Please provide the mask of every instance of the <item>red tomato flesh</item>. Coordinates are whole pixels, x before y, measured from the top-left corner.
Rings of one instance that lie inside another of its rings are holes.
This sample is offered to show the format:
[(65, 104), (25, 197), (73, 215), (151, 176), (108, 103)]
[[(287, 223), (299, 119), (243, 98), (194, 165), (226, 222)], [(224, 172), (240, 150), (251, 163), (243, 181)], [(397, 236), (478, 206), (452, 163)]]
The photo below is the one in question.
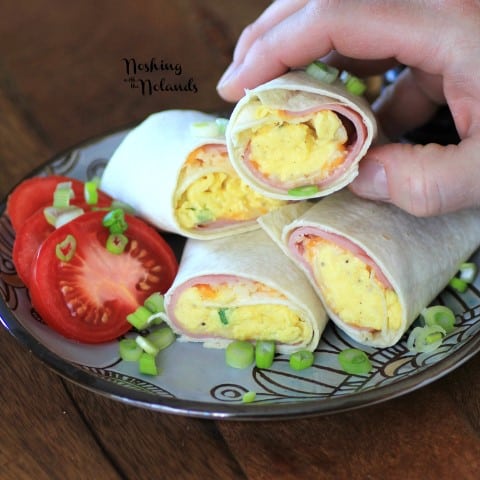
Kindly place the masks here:
[[(30, 290), (32, 304), (47, 325), (66, 337), (86, 343), (99, 343), (114, 340), (131, 329), (125, 317), (136, 310), (154, 292), (164, 293), (172, 283), (178, 269), (177, 261), (173, 250), (158, 232), (141, 220), (130, 215), (124, 215), (129, 226), (125, 233), (129, 240), (124, 253), (117, 255), (109, 252), (105, 246), (109, 232), (101, 223), (106, 212), (88, 212), (51, 233), (39, 248), (36, 261), (31, 271)], [(66, 263), (58, 259), (55, 252), (56, 246), (68, 236), (72, 235), (76, 241), (76, 249), (72, 259)]]
[[(58, 175), (52, 175), (45, 177), (32, 177), (21, 182), (12, 192), (8, 197), (6, 210), (12, 224), (14, 230), (17, 232), (27, 219), (37, 211), (51, 205), (53, 201), (53, 195), (58, 184), (64, 182), (71, 182), (75, 197), (71, 200), (71, 204), (82, 208), (86, 211), (91, 209), (93, 206), (87, 204), (84, 198), (84, 182), (76, 179)], [(109, 207), (112, 202), (112, 198), (107, 194), (99, 190), (98, 202), (94, 207)]]

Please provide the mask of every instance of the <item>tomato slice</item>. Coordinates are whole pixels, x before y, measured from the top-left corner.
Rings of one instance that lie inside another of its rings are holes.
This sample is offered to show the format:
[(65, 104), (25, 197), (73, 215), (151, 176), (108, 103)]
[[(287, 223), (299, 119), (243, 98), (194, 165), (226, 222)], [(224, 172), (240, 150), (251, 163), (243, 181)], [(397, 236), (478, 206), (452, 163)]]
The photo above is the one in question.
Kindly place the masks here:
[[(18, 231), (25, 221), (35, 212), (52, 204), (53, 199), (53, 195), (58, 184), (64, 182), (71, 182), (75, 197), (71, 200), (71, 204), (78, 206), (86, 210), (90, 210), (92, 206), (88, 205), (84, 198), (84, 184), (82, 181), (64, 176), (55, 175), (44, 177), (33, 177), (25, 180), (16, 186), (8, 198), (6, 210), (15, 231)], [(94, 207), (109, 207), (113, 199), (107, 194), (99, 190), (99, 195), (98, 202)]]
[(17, 230), (13, 247), (12, 256), (17, 273), (20, 279), (24, 282), (27, 287), (30, 285), (31, 270), (38, 250), (40, 246), (43, 242), (51, 233), (55, 231), (55, 227), (49, 224), (46, 219), (42, 208), (28, 218)]
[[(172, 283), (178, 269), (178, 264), (173, 250), (158, 232), (137, 217), (125, 215), (128, 227), (125, 233), (129, 240), (125, 251), (118, 255), (109, 252), (105, 246), (109, 231), (101, 225), (105, 212), (98, 211), (86, 213), (52, 232), (39, 248), (35, 263), (31, 271), (30, 290), (32, 304), (47, 325), (66, 337), (86, 343), (100, 343), (116, 339), (131, 328), (125, 317), (136, 310), (151, 293), (158, 292), (164, 293)], [(70, 235), (76, 239), (75, 253), (69, 261), (61, 261), (55, 254), (56, 247)]]

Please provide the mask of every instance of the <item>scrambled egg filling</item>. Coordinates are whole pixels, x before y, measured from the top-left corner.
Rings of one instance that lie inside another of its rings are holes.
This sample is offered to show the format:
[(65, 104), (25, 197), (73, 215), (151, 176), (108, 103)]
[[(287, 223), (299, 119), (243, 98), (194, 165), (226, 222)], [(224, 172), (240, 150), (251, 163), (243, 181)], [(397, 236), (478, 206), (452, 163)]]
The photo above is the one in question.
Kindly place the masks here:
[[(213, 146), (201, 147), (193, 151), (182, 168), (177, 185), (178, 195), (175, 202), (175, 212), (178, 222), (183, 228), (190, 229), (196, 228), (216, 221), (237, 222), (253, 220), (262, 215), (284, 204), (285, 202), (264, 197), (253, 190), (239, 178), (229, 161), (226, 149)], [(198, 177), (194, 181), (190, 182), (191, 177)], [(199, 170), (203, 170), (203, 174), (198, 175)]]
[(322, 291), (326, 302), (335, 313), (346, 323), (358, 328), (373, 331), (380, 331), (386, 329), (398, 330), (401, 325), (402, 311), (397, 295), (393, 289), (386, 287), (378, 281), (372, 269), (352, 253), (339, 247), (333, 243), (315, 237), (304, 240), (305, 256), (312, 266), (315, 278)]
[(249, 282), (245, 280), (237, 283), (197, 284), (185, 290), (179, 297), (174, 309), (174, 313), (178, 323), (185, 332), (192, 336), (201, 336), (218, 337), (239, 340), (272, 340), (278, 343), (293, 345), (311, 339), (313, 332), (311, 326), (301, 318), (300, 314), (282, 303), (286, 298), (277, 292), (257, 282)]
[(261, 105), (257, 110), (257, 117), (267, 117), (268, 121), (241, 134), (249, 137), (249, 160), (263, 176), (272, 180), (299, 186), (310, 184), (319, 183), (330, 175), (338, 166), (342, 164), (347, 154), (347, 146), (348, 138), (347, 131), (340, 118), (336, 113), (328, 110), (322, 110), (313, 114), (312, 118), (307, 121), (291, 116), (280, 110), (273, 110)]

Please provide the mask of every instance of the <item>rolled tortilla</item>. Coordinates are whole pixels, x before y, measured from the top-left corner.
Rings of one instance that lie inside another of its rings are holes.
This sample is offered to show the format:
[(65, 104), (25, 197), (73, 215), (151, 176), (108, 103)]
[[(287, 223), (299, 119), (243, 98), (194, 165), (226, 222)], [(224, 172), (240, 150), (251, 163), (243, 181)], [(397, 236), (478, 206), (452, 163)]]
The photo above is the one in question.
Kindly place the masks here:
[(128, 134), (111, 157), (102, 176), (101, 188), (115, 198), (132, 206), (138, 214), (160, 229), (193, 238), (210, 239), (259, 228), (255, 218), (284, 203), (263, 196), (254, 191), (239, 178), (229, 161), (224, 136), (214, 137), (199, 137), (192, 134), (192, 125), (197, 122), (214, 122), (217, 117), (193, 110), (166, 110), (150, 116)]
[(202, 342), (208, 347), (222, 348), (234, 340), (245, 340), (254, 342), (258, 340), (272, 340), (276, 342), (278, 352), (287, 353), (302, 349), (315, 350), (326, 324), (326, 314), (320, 300), (303, 273), (275, 245), (265, 232), (260, 229), (233, 237), (204, 241), (193, 239), (188, 240), (182, 257), (177, 277), (165, 296), (166, 321), (183, 341)]
[(267, 196), (278, 199), (303, 199), (321, 197), (338, 190), (350, 183), (358, 175), (358, 164), (377, 135), (377, 123), (368, 103), (363, 97), (350, 94), (338, 79), (332, 84), (320, 82), (303, 71), (293, 71), (247, 92), (234, 108), (226, 132), (227, 144), (232, 163), (240, 176), (253, 188)]
[(422, 310), (429, 305), (457, 272), (459, 267), (480, 245), (480, 211), (472, 209), (446, 215), (427, 218), (415, 217), (392, 205), (360, 199), (345, 189), (310, 206), (301, 204), (284, 207), (258, 220), (262, 226), (290, 258), (302, 268), (321, 299), (330, 317), (338, 327), (359, 343), (379, 347), (387, 347), (396, 344)]

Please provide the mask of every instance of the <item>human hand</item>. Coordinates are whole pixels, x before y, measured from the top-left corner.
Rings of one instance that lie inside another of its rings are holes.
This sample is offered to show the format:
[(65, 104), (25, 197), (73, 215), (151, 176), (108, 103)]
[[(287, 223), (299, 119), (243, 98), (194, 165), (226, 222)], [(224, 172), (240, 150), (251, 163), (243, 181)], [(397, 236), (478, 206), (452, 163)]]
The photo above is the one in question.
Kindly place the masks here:
[(408, 2), (400, 0), (277, 0), (251, 25), (244, 30), (237, 44), (232, 63), (219, 82), (218, 93), (229, 101), (239, 100), (246, 88), (252, 88), (284, 73), (290, 68), (299, 68), (320, 57), (360, 76), (382, 73), (400, 63), (407, 66), (394, 84), (387, 88), (373, 106), (381, 126), (389, 138), (394, 138), (426, 122), (442, 104), (447, 102), (461, 140), (458, 145), (415, 145), (395, 143), (372, 147), (360, 164), (360, 173), (350, 187), (355, 193), (363, 197), (391, 202), (415, 215), (428, 216), (480, 205), (480, 63), (480, 3), (474, 0), (436, 0)]

